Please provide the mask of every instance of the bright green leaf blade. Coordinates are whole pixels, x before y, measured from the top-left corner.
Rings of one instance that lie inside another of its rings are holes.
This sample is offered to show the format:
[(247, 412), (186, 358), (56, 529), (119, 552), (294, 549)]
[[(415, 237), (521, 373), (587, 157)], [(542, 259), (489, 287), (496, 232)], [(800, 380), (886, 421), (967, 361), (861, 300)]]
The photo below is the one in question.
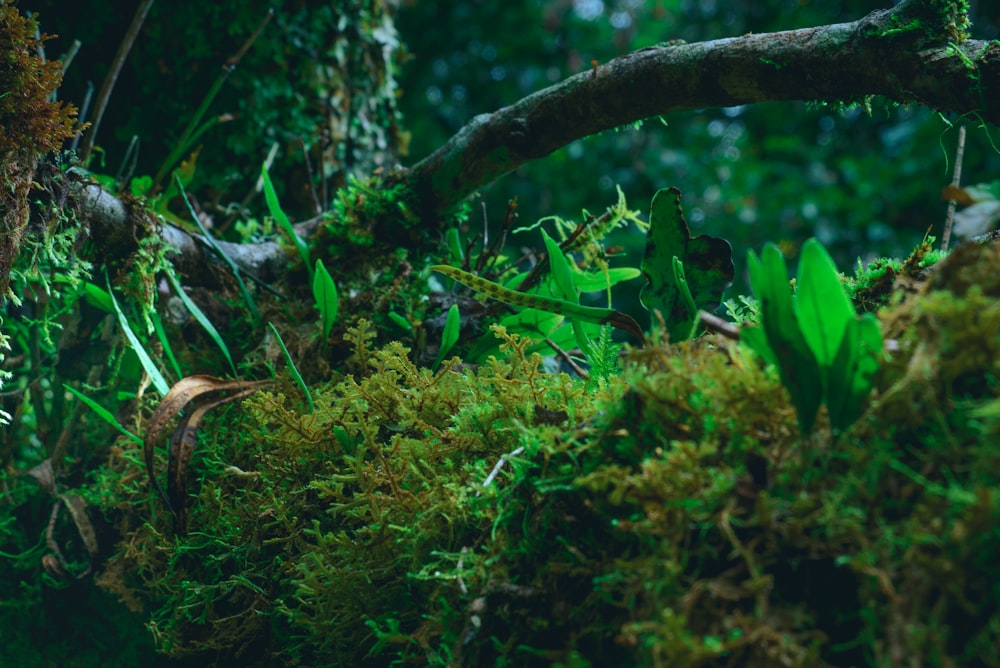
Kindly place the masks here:
[(641, 271), (633, 267), (618, 267), (608, 269), (606, 276), (604, 272), (596, 272), (579, 275), (576, 281), (576, 285), (579, 291), (585, 293), (603, 291), (609, 287), (641, 276)]
[(186, 205), (190, 214), (197, 225), (202, 235), (202, 239), (211, 247), (216, 254), (227, 266), (236, 280), (240, 291), (255, 322), (259, 321), (259, 312), (236, 264), (219, 246), (212, 235), (208, 232), (197, 213), (194, 209), (178, 177), (175, 181), (179, 184), (182, 198)]
[(558, 299), (514, 291), (482, 278), (456, 268), (444, 265), (433, 265), (431, 269), (495, 300), (520, 308), (532, 308), (546, 311), (596, 324), (608, 324), (628, 332), (640, 340), (644, 339), (641, 328), (630, 316), (611, 309), (589, 307)]
[(328, 337), (338, 316), (338, 295), (335, 283), (325, 267), (321, 259), (317, 259), (313, 279), (312, 287), (315, 300), (321, 316), (321, 327), (324, 340)]
[(261, 172), (266, 203), (270, 214), (293, 243), (300, 257), (306, 266), (312, 279), (313, 268), (310, 259), (310, 253), (306, 242), (296, 234), (290, 220), (281, 207), (272, 182), (269, 175), (266, 165), (262, 165)]
[(879, 357), (882, 347), (882, 333), (875, 315), (869, 313), (859, 318), (852, 319), (847, 326), (829, 375), (827, 405), (832, 428), (837, 431), (844, 431), (860, 416), (873, 386), (873, 379), (879, 368)]
[(755, 294), (760, 302), (762, 324), (768, 344), (773, 352), (783, 384), (788, 390), (797, 411), (800, 429), (804, 435), (810, 433), (823, 398), (823, 378), (821, 370), (799, 327), (793, 304), (784, 258), (776, 245), (768, 244), (764, 249), (762, 258), (759, 262), (752, 252), (748, 254), (751, 281)]
[(551, 273), (559, 290), (561, 299), (578, 304), (579, 298), (574, 284), (573, 271), (568, 260), (556, 241), (550, 237), (543, 228), (541, 232), (545, 244)]
[(88, 303), (108, 313), (113, 314), (115, 312), (108, 292), (89, 282), (84, 282), (84, 297)]
[[(688, 338), (697, 319), (697, 310), (715, 311), (720, 306), (723, 293), (733, 280), (735, 272), (730, 244), (725, 240), (704, 235), (692, 238), (680, 204), (680, 191), (674, 188), (657, 191), (652, 200), (650, 216), (650, 225), (645, 253), (642, 263), (642, 273), (647, 277), (647, 285), (641, 289), (640, 299), (644, 307), (651, 312), (659, 310), (666, 321), (671, 339), (677, 342)], [(683, 265), (689, 290), (696, 307), (693, 313), (675, 277), (673, 258), (677, 257)]]
[(832, 259), (817, 239), (809, 239), (802, 247), (797, 279), (796, 299), (795, 304), (802, 333), (821, 367), (826, 368), (831, 366), (837, 354), (847, 323), (855, 319), (855, 312)]
[(108, 281), (108, 292), (120, 326), (130, 346), (135, 353), (143, 369), (160, 395), (165, 396), (169, 390), (169, 385), (145, 350), (129, 324), (115, 297)]
[(239, 377), (227, 346), (217, 329), (207, 316), (187, 294), (174, 272), (168, 271), (167, 276), (176, 294), (189, 312), (210, 337), (222, 353), (230, 367), (234, 378)]
[(460, 332), (461, 322), (459, 309), (457, 304), (452, 304), (448, 312), (445, 326), (442, 332), (442, 339), (437, 357), (431, 369), (436, 371), (447, 355), (458, 341)]
[(297, 368), (282, 338), (273, 324), (269, 321), (268, 324), (278, 343), (288, 366), (289, 371), (296, 383), (303, 392), (307, 400), (310, 413), (315, 412), (315, 405), (309, 389)]
[(118, 422), (112, 413), (96, 402), (69, 385), (64, 384), (63, 387), (90, 408), (102, 419), (137, 444), (143, 444), (143, 439), (131, 432)]

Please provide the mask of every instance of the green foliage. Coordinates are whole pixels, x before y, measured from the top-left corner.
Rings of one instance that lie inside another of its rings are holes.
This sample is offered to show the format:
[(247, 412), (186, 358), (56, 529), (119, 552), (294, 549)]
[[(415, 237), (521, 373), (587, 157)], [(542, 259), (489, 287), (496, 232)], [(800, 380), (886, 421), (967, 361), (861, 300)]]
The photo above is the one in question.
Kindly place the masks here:
[(803, 247), (799, 266), (796, 297), (791, 295), (784, 259), (778, 247), (768, 243), (760, 260), (752, 251), (747, 255), (751, 284), (761, 304), (761, 329), (742, 329), (741, 338), (765, 360), (778, 366), (782, 381), (789, 391), (797, 410), (801, 432), (805, 436), (812, 431), (820, 404), (826, 403), (832, 427), (838, 431), (846, 429), (857, 419), (871, 390), (882, 346), (882, 336), (878, 323), (870, 313), (857, 317), (831, 258), (817, 241), (809, 240)]
[(313, 400), (312, 394), (307, 384), (306, 384), (280, 334), (273, 323), (269, 322), (268, 325), (278, 344), (286, 362), (289, 371), (296, 384), (303, 393), (307, 401), (310, 413), (315, 412), (315, 404)]
[(337, 319), (339, 306), (338, 295), (335, 282), (326, 269), (321, 259), (317, 259), (315, 269), (313, 273), (312, 289), (316, 305), (320, 313), (321, 319), (321, 331), (323, 339), (328, 338)]
[(642, 338), (642, 332), (630, 317), (613, 309), (582, 306), (578, 304), (553, 297), (537, 295), (510, 290), (500, 285), (456, 268), (443, 265), (433, 265), (431, 269), (494, 299), (517, 307), (542, 311), (572, 318), (595, 324), (609, 324)]
[(452, 304), (448, 311), (445, 325), (442, 332), (442, 337), (437, 356), (431, 368), (435, 372), (458, 341), (461, 324), (460, 314), (459, 309), (457, 304)]
[(666, 322), (671, 341), (682, 341), (691, 337), (699, 324), (698, 310), (714, 311), (719, 308), (723, 292), (732, 282), (734, 275), (731, 246), (723, 239), (702, 235), (692, 238), (680, 205), (680, 191), (674, 188), (657, 191), (652, 200), (649, 227), (642, 270), (649, 283), (641, 291), (642, 305), (651, 312), (659, 311)]
[(0, 127), (4, 128), (0, 136), (0, 153), (5, 163), (15, 154), (24, 152), (34, 154), (60, 149), (63, 141), (74, 134), (76, 108), (61, 101), (54, 101), (50, 96), (60, 85), (62, 78), (62, 64), (57, 61), (46, 61), (38, 55), (46, 37), (38, 37), (39, 27), (36, 19), (22, 16), (13, 0), (1, 0), (0, 5), (0, 53), (4, 53), (4, 65), (0, 70)]
[(314, 270), (310, 260), (310, 253), (308, 244), (296, 233), (288, 217), (282, 209), (265, 164), (261, 166), (261, 175), (266, 202), (270, 214), (275, 220), (280, 228), (285, 234), (288, 240), (295, 247), (300, 259), (306, 267), (312, 280)]

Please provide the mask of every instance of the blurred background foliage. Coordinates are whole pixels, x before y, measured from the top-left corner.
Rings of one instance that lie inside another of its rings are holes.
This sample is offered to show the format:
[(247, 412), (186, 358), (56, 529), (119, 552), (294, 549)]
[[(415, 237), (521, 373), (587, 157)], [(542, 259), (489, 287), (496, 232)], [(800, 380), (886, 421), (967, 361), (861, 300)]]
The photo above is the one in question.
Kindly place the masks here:
[[(621, 185), (631, 206), (646, 211), (656, 189), (679, 186), (693, 233), (707, 232), (731, 240), (738, 262), (748, 248), (773, 239), (792, 256), (800, 242), (814, 235), (828, 247), (842, 269), (849, 270), (857, 257), (907, 253), (929, 230), (940, 238), (946, 207), (938, 193), (951, 178), (957, 131), (934, 113), (921, 107), (894, 107), (876, 98), (869, 109), (812, 103), (776, 103), (678, 113), (576, 142), (481, 191), (488, 220), (501, 221), (507, 200), (518, 197), (522, 224), (550, 214), (579, 219), (581, 208), (597, 213), (615, 201), (615, 185)], [(845, 0), (819, 3), (806, 0), (512, 0), (502, 3), (474, 0), (451, 3), (405, 0), (394, 18), (404, 50), (386, 33), (384, 45), (400, 68), (387, 67), (385, 77), (397, 79), (402, 125), (386, 135), (378, 161), (340, 154), (326, 172), (335, 186), (350, 169), (375, 167), (396, 152), (404, 165), (414, 164), (446, 141), (476, 114), (492, 111), (592, 66), (639, 48), (679, 38), (690, 42), (849, 21), (888, 4), (886, 0)], [(138, 174), (155, 172), (229, 56), (235, 52), (273, 4), (279, 12), (230, 79), (209, 113), (235, 115), (205, 135), (194, 187), (223, 204), (246, 196), (273, 141), (281, 145), (274, 173), (285, 206), (298, 218), (312, 214), (303, 149), (329, 143), (322, 117), (333, 92), (317, 88), (334, 80), (316, 76), (316, 63), (329, 56), (343, 28), (326, 16), (332, 4), (310, 0), (250, 0), (239, 3), (176, 2), (155, 3), (111, 100), (98, 142), (105, 151), (105, 172), (116, 173), (132, 135), (141, 139)], [(80, 105), (88, 80), (98, 87), (132, 16), (119, 5), (96, 1), (24, 0), (22, 10), (41, 12), (42, 29), (60, 36), (47, 44), (50, 58), (66, 51), (73, 38), (85, 44), (67, 72), (62, 97)], [(975, 119), (970, 119), (962, 183), (989, 182), (999, 177), (1000, 157)], [(1000, 3), (973, 0), (973, 38), (992, 39), (1000, 35)], [(622, 239), (631, 259), (641, 256), (641, 237)], [(482, 225), (481, 204), (475, 205), (470, 232)], [(352, 7), (383, 4), (351, 0)], [(395, 123), (389, 111), (382, 122)]]
[[(849, 271), (857, 257), (906, 254), (929, 229), (940, 239), (946, 208), (938, 193), (951, 179), (957, 131), (931, 111), (918, 107), (895, 107), (875, 98), (870, 114), (857, 105), (850, 108), (808, 103), (776, 103), (678, 113), (645, 122), (639, 130), (629, 128), (578, 141), (542, 160), (531, 163), (482, 192), (492, 219), (498, 218), (507, 199), (517, 195), (524, 222), (552, 214), (578, 218), (581, 207), (597, 213), (615, 200), (615, 184), (621, 184), (631, 206), (646, 211), (657, 189), (673, 185), (684, 192), (683, 204), (694, 233), (706, 232), (731, 240), (739, 267), (747, 249), (772, 239), (793, 254), (799, 243), (814, 235), (830, 249), (842, 270)], [(890, 4), (884, 0), (813, 2), (806, 0), (516, 0), (499, 4), (483, 0), (443, 5), (417, 1), (407, 2), (396, 23), (413, 57), (403, 70), (401, 107), (412, 138), (410, 161), (418, 160), (445, 141), (474, 115), (491, 111), (571, 75), (631, 51), (677, 38), (690, 42), (851, 21)], [(988, 182), (1000, 177), (1000, 157), (973, 118), (969, 121), (962, 183)], [(998, 37), (1000, 3), (972, 1), (973, 38), (992, 39)], [(641, 237), (628, 244), (631, 257), (641, 256)]]

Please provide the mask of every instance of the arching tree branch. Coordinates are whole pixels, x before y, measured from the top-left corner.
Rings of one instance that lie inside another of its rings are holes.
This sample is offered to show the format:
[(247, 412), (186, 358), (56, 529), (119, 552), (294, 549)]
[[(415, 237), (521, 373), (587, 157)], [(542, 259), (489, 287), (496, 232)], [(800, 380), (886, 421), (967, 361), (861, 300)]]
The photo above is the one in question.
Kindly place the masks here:
[(918, 103), (939, 111), (975, 115), (992, 123), (1000, 123), (1000, 42), (962, 41), (967, 18), (959, 7), (941, 8), (926, 0), (905, 0), (891, 10), (880, 10), (851, 23), (638, 50), (540, 91), (493, 113), (476, 116), (452, 139), (401, 177), (413, 197), (413, 207), (428, 224), (480, 187), (534, 159), (541, 158), (579, 138), (678, 110), (732, 106), (766, 101), (811, 100), (854, 102), (876, 94), (901, 103)]

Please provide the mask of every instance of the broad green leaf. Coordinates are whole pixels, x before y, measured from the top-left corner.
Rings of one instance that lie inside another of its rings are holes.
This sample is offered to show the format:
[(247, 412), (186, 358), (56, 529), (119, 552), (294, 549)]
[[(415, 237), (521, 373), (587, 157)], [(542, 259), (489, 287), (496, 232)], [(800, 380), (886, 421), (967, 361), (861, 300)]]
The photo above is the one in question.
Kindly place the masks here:
[(735, 272), (730, 244), (725, 240), (704, 235), (692, 238), (680, 204), (680, 191), (674, 188), (657, 191), (651, 203), (650, 224), (642, 270), (649, 283), (640, 292), (641, 303), (649, 311), (659, 310), (667, 324), (671, 340), (678, 341), (688, 339), (697, 318), (697, 312), (692, 313), (675, 276), (674, 257), (681, 261), (690, 292), (697, 310), (715, 311), (720, 306), (723, 293), (732, 282)]
[(810, 433), (823, 398), (823, 380), (821, 370), (800, 329), (793, 303), (784, 258), (775, 244), (767, 244), (763, 252), (763, 258), (759, 260), (752, 250), (748, 252), (748, 263), (751, 285), (761, 304), (761, 319), (766, 338), (776, 360), (783, 384), (788, 389), (797, 411), (800, 429), (804, 435)]
[(458, 341), (460, 332), (461, 322), (459, 309), (457, 304), (452, 304), (448, 312), (445, 325), (442, 332), (442, 338), (437, 357), (431, 369), (436, 371), (447, 355)]
[(840, 346), (829, 373), (826, 400), (832, 428), (840, 432), (850, 426), (861, 414), (873, 386), (873, 379), (879, 367), (879, 357), (882, 347), (882, 334), (877, 320), (873, 314), (867, 313), (860, 318), (854, 318), (848, 323)]
[(855, 311), (848, 295), (840, 280), (836, 266), (827, 252), (817, 240), (813, 238), (805, 242), (802, 248), (796, 284), (796, 305), (799, 322), (804, 336), (819, 365), (823, 368), (829, 368), (837, 356), (847, 323), (856, 319)]
[(633, 267), (618, 267), (614, 268), (608, 268), (606, 276), (604, 272), (594, 272), (578, 275), (575, 282), (578, 289), (584, 293), (604, 291), (609, 287), (641, 276), (641, 271)]
[(321, 316), (321, 329), (324, 340), (328, 337), (338, 316), (338, 295), (335, 283), (325, 267), (321, 259), (317, 259), (313, 279), (312, 289), (317, 306)]
[[(549, 259), (550, 270), (555, 280), (557, 287), (564, 300), (575, 304), (579, 304), (579, 295), (575, 286), (573, 276), (574, 272), (568, 259), (557, 242), (548, 235), (543, 228), (541, 231)], [(580, 318), (572, 318), (571, 327), (578, 347), (587, 358), (591, 357), (591, 343), (582, 326)]]

